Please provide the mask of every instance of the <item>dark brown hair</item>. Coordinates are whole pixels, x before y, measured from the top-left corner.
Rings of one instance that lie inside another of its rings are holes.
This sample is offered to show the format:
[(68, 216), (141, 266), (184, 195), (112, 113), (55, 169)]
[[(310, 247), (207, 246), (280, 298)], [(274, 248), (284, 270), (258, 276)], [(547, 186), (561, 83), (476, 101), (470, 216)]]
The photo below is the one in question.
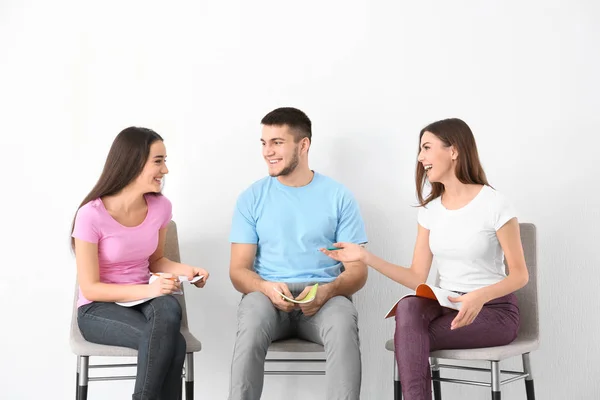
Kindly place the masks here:
[[(429, 132), (433, 134), (442, 141), (445, 147), (454, 146), (458, 153), (457, 162), (455, 168), (455, 173), (457, 178), (461, 183), (468, 184), (479, 184), (489, 186), (484, 170), (480, 162), (475, 139), (471, 130), (465, 122), (456, 118), (451, 118), (438, 121), (427, 126), (420, 131), (419, 140), (419, 153), (421, 150), (420, 145), (422, 137), (425, 132)], [(431, 191), (427, 198), (423, 199), (423, 191), (426, 181), (426, 175), (423, 165), (417, 160), (415, 179), (418, 200), (420, 206), (424, 206), (433, 200), (441, 196), (444, 191), (444, 184), (437, 182), (431, 182)]]
[(285, 125), (289, 127), (292, 135), (294, 136), (295, 143), (297, 143), (305, 137), (312, 141), (311, 121), (305, 113), (298, 109), (290, 107), (283, 107), (274, 110), (265, 115), (261, 121), (261, 124), (269, 126), (281, 126)]
[[(148, 159), (151, 145), (158, 140), (163, 141), (162, 137), (151, 129), (136, 127), (130, 127), (121, 131), (114, 140), (107, 156), (103, 170), (97, 182), (93, 188), (85, 197), (79, 206), (78, 209), (92, 200), (105, 196), (113, 195), (118, 193), (140, 175)], [(71, 246), (74, 251), (74, 239), (71, 237)], [(75, 221), (74, 217), (72, 224), (71, 233), (73, 232)]]

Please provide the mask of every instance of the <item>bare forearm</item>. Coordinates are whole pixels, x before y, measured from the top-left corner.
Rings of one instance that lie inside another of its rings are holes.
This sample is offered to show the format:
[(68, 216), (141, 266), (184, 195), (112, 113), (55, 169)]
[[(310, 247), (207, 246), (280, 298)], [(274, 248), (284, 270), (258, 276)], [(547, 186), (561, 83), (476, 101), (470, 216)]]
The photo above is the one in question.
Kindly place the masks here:
[(255, 292), (264, 292), (263, 286), (266, 281), (261, 278), (256, 272), (250, 269), (243, 268), (230, 269), (230, 278), (235, 289), (244, 294)]
[(403, 285), (410, 289), (414, 290), (418, 285), (426, 281), (427, 277), (421, 277), (409, 268), (404, 267), (390, 263), (378, 257), (367, 251), (365, 252), (364, 262), (376, 270), (394, 281)]
[(505, 296), (516, 291), (524, 286), (528, 283), (529, 277), (521, 243), (520, 236), (519, 227), (517, 219), (513, 218), (497, 231), (497, 236), (505, 255), (508, 264), (507, 268), (508, 276), (498, 283), (476, 290), (482, 297), (485, 302)]
[(186, 265), (176, 262), (170, 260), (165, 257), (158, 258), (158, 260), (151, 262), (149, 267), (150, 271), (157, 273), (160, 272), (164, 272), (179, 276), (180, 275), (188, 275), (190, 271), (190, 267)]
[(344, 263), (345, 270), (332, 282), (324, 285), (329, 291), (329, 297), (342, 296), (351, 296), (363, 287), (367, 281), (368, 271), (366, 264), (361, 262), (354, 262), (350, 263)]
[(139, 300), (149, 297), (149, 285), (145, 284), (130, 285), (124, 284), (110, 284), (99, 282), (83, 285), (81, 288), (85, 298), (91, 301), (106, 302), (123, 302)]
[(528, 276), (523, 274), (516, 274), (510, 273), (506, 278), (499, 282), (495, 284), (479, 289), (478, 290), (483, 297), (485, 303), (495, 299), (505, 296), (516, 291), (526, 285), (528, 281)]

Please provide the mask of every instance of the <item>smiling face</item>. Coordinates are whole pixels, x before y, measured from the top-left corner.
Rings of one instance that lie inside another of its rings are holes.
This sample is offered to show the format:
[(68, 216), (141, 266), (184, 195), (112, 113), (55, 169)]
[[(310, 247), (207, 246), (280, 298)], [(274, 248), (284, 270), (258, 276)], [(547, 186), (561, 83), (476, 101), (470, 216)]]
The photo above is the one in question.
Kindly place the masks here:
[(450, 176), (455, 175), (455, 162), (458, 154), (453, 146), (448, 146), (433, 133), (427, 131), (421, 136), (420, 150), (418, 159), (425, 171), (427, 178), (430, 182), (441, 182), (445, 180)]
[[(419, 136), (419, 151), (415, 177), (417, 197), (421, 206), (425, 206), (431, 201), (442, 195), (447, 184), (459, 183), (466, 184), (489, 185), (484, 171), (479, 159), (475, 138), (470, 128), (463, 120), (456, 118), (449, 118), (431, 123), (421, 130)], [(431, 187), (430, 193), (424, 199), (423, 192), (427, 179)]]
[(299, 164), (300, 160), (301, 142), (296, 143), (294, 137), (290, 131), (290, 128), (286, 125), (264, 125), (262, 129), (262, 135), (261, 139), (263, 156), (268, 166), (269, 175), (273, 177), (285, 176), (289, 175), (295, 171)]
[(149, 156), (141, 172), (134, 182), (135, 188), (144, 193), (149, 193), (153, 192), (157, 193), (161, 191), (164, 177), (169, 171), (166, 165), (166, 149), (164, 143), (160, 140), (156, 140), (150, 147)]

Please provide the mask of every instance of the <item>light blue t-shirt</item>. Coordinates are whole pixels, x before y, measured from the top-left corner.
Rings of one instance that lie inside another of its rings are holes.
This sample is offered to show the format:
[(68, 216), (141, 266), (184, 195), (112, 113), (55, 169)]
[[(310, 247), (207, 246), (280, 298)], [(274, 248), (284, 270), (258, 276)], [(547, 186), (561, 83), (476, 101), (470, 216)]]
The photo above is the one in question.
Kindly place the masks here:
[(331, 246), (335, 242), (367, 243), (367, 239), (362, 218), (356, 201), (348, 189), (332, 179), (315, 172), (312, 180), (308, 185), (301, 187), (291, 187), (283, 185), (274, 177), (266, 177), (256, 182), (239, 196), (234, 213), (230, 237), (230, 243), (258, 244), (254, 265), (254, 269), (264, 280), (286, 282), (332, 282), (341, 272), (342, 264), (321, 253), (318, 249)]

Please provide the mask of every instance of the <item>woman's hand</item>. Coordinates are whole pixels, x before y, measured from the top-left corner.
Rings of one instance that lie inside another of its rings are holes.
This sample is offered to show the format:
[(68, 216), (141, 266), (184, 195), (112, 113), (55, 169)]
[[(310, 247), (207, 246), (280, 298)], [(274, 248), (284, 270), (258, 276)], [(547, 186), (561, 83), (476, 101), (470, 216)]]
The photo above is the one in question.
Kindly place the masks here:
[(485, 303), (485, 299), (477, 291), (473, 291), (464, 295), (456, 297), (447, 297), (451, 302), (456, 303), (461, 302), (462, 304), (458, 313), (451, 323), (451, 330), (457, 329), (470, 324), (474, 321)]
[(180, 290), (180, 283), (178, 278), (172, 274), (168, 273), (164, 273), (157, 276), (157, 277), (153, 282), (148, 285), (148, 289), (149, 293), (148, 297), (151, 298), (171, 294)]
[(360, 261), (364, 262), (364, 258), (366, 257), (366, 249), (363, 247), (353, 243), (341, 242), (339, 243), (334, 243), (332, 247), (339, 248), (339, 250), (330, 250), (323, 248), (319, 250), (324, 253), (324, 254), (337, 261), (344, 262), (349, 262)]
[(205, 286), (206, 282), (209, 277), (209, 273), (204, 269), (190, 266), (190, 271), (188, 274), (188, 279), (191, 280), (195, 277), (198, 276), (203, 276), (203, 278), (194, 283), (193, 284), (197, 287), (202, 288)]

